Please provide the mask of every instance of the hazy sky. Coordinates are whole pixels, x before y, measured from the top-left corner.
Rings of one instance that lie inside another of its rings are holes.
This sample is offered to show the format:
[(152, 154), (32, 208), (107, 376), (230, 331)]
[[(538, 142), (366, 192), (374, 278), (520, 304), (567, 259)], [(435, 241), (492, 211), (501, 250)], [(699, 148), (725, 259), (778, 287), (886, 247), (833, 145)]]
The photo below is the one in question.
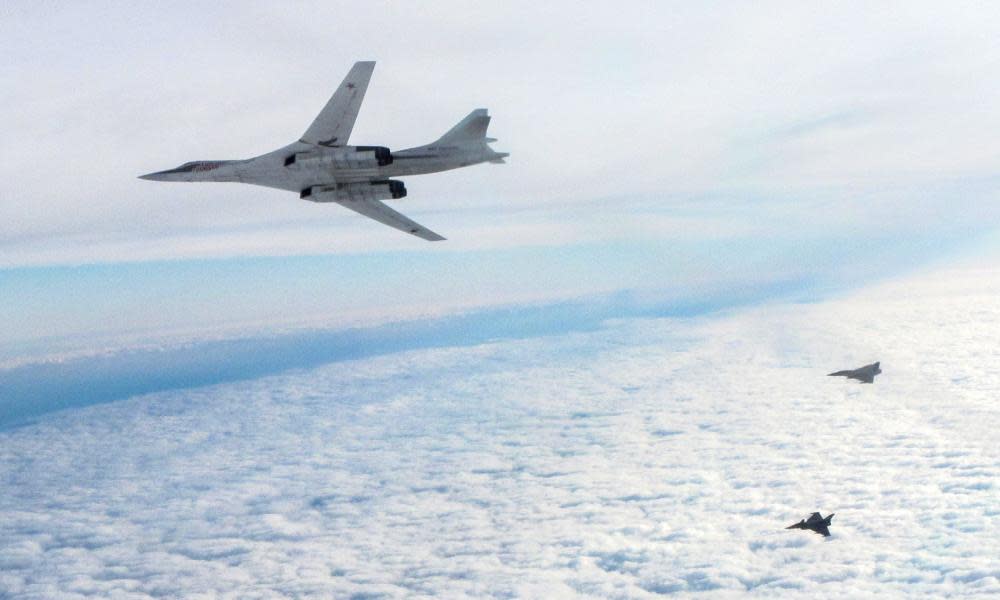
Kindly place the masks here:
[[(627, 3), (604, 7), (574, 3), (271, 3), (138, 5), (7, 3), (0, 21), (0, 154), (0, 291), (8, 345), (57, 336), (218, 325), (220, 321), (269, 323), (357, 315), (418, 315), (455, 307), (575, 296), (634, 288), (662, 290), (777, 279), (850, 280), (851, 261), (865, 260), (857, 274), (867, 278), (918, 265), (988, 232), (999, 216), (1000, 12), (990, 3), (803, 4), (799, 3)], [(450, 239), (442, 244), (428, 244), (334, 207), (301, 202), (291, 193), (234, 184), (172, 184), (141, 181), (135, 176), (192, 159), (252, 157), (299, 137), (352, 63), (362, 58), (379, 61), (352, 141), (404, 148), (434, 139), (476, 106), (490, 108), (496, 149), (513, 153), (508, 163), (411, 178), (400, 210)]]
[[(1000, 584), (996, 505), (1000, 314), (1000, 3), (915, 2), (295, 2), (5, 2), (0, 5), (0, 540), (0, 597), (241, 595), (374, 596), (658, 597), (665, 593), (940, 596), (995, 592)], [(434, 140), (475, 107), (488, 107), (496, 150), (511, 153), (509, 162), (405, 179), (410, 195), (393, 206), (449, 239), (433, 245), (334, 206), (304, 203), (295, 194), (251, 186), (149, 182), (136, 176), (197, 159), (249, 158), (297, 139), (356, 60), (378, 63), (351, 142), (403, 148)], [(837, 513), (831, 539), (781, 529), (815, 510)], [(877, 360), (885, 372), (872, 387), (824, 375)]]

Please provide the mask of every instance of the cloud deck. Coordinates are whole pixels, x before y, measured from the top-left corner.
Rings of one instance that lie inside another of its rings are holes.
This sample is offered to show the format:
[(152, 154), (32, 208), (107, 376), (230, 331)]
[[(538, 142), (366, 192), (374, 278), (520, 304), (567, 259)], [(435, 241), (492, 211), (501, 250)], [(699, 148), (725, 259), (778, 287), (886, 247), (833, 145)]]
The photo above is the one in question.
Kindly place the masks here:
[[(42, 418), (39, 423), (0, 434), (0, 595), (20, 598), (198, 596), (232, 593), (245, 597), (445, 596), (650, 597), (673, 592), (713, 591), (800, 596), (879, 593), (943, 595), (1000, 592), (996, 483), (1000, 461), (994, 442), (1000, 309), (988, 278), (953, 273), (960, 296), (935, 293), (941, 283), (906, 282), (824, 304), (769, 306), (709, 318), (618, 321), (596, 331), (460, 348), (415, 350), (249, 381), (155, 394)], [(874, 386), (848, 386), (824, 376), (826, 364), (870, 352), (895, 366)], [(830, 540), (783, 531), (807, 506), (837, 511), (837, 527)]]

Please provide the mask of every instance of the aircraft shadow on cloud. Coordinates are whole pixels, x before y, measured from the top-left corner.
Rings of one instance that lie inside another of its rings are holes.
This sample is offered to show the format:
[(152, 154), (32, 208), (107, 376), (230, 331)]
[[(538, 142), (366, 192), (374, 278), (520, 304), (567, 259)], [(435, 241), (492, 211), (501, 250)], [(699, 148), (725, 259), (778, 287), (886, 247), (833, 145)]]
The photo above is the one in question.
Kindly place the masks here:
[(474, 110), (439, 139), (426, 145), (394, 152), (383, 146), (350, 146), (348, 142), (376, 62), (357, 61), (321, 112), (298, 141), (258, 157), (241, 160), (193, 161), (172, 169), (146, 174), (139, 178), (160, 181), (213, 182), (239, 182), (298, 192), (303, 199), (321, 203), (333, 202), (387, 225), (429, 241), (439, 241), (445, 238), (413, 221), (389, 207), (382, 200), (405, 198), (407, 193), (403, 182), (392, 177), (440, 172), (486, 162), (502, 164), (509, 154), (494, 151), (488, 144), (494, 140), (485, 136), (491, 118), (483, 108)]

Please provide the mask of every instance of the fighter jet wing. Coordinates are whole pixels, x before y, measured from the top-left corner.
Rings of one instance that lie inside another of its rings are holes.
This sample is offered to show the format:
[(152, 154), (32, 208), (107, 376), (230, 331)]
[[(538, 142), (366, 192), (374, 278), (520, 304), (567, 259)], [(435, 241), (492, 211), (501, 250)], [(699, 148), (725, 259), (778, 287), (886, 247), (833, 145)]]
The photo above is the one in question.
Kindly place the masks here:
[(873, 384), (874, 380), (874, 374), (864, 374), (856, 375), (855, 378), (860, 381), (864, 383)]
[(821, 514), (819, 512), (815, 512), (810, 515), (810, 516), (808, 520), (810, 522), (817, 520), (823, 521)]
[(823, 536), (828, 537), (831, 535), (827, 525), (823, 524), (819, 524), (821, 525), (817, 525), (815, 530)]
[(323, 146), (342, 146), (347, 144), (359, 111), (375, 65), (375, 61), (360, 61), (355, 63), (339, 87), (302, 137), (300, 141)]
[(344, 200), (337, 203), (362, 215), (373, 219), (384, 224), (429, 241), (441, 241), (447, 239), (422, 226), (390, 208), (381, 201), (373, 200)]

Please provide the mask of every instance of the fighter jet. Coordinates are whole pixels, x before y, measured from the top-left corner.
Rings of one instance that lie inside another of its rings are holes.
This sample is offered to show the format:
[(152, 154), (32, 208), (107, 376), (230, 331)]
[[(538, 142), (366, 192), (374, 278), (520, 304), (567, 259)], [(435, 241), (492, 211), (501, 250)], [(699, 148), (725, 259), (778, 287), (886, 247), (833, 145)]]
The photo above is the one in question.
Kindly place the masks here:
[(843, 376), (848, 378), (857, 380), (861, 382), (870, 384), (874, 382), (874, 377), (882, 372), (880, 368), (880, 362), (876, 362), (853, 370), (844, 370), (831, 373), (827, 376)]
[(239, 182), (293, 191), (302, 199), (319, 203), (336, 203), (379, 222), (430, 241), (446, 239), (392, 209), (381, 201), (402, 198), (408, 194), (403, 182), (392, 178), (450, 170), (480, 163), (503, 163), (508, 153), (495, 152), (488, 144), (497, 140), (485, 136), (491, 118), (483, 108), (474, 110), (440, 138), (426, 145), (399, 151), (380, 146), (352, 146), (348, 142), (376, 62), (356, 62), (328, 102), (299, 140), (274, 151), (246, 160), (221, 160), (188, 162), (176, 168), (142, 175), (142, 179), (162, 181), (211, 182)]
[(831, 514), (824, 519), (819, 512), (814, 512), (807, 520), (803, 519), (785, 529), (803, 529), (812, 531), (827, 537), (831, 535), (828, 528), (831, 524), (834, 514)]

